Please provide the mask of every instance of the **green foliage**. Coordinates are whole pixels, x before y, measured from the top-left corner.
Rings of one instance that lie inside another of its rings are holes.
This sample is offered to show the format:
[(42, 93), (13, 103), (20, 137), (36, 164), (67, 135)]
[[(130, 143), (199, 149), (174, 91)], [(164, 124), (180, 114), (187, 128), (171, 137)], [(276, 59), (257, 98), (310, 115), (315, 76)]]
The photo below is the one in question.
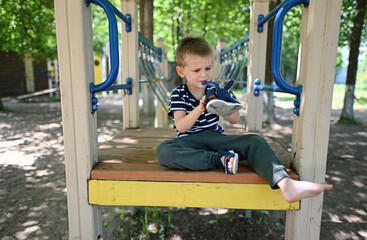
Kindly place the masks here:
[(229, 44), (244, 36), (249, 29), (250, 12), (249, 10), (250, 2), (246, 0), (223, 1), (219, 0), (201, 0), (197, 1), (189, 0), (154, 0), (154, 39), (163, 38), (165, 44), (169, 50), (169, 59), (174, 61), (174, 50), (177, 46), (179, 40), (188, 35), (205, 37), (213, 48), (220, 39), (225, 39)]
[[(341, 50), (341, 48), (348, 47), (351, 35), (351, 31), (353, 27), (353, 22), (355, 14), (355, 12), (359, 9), (356, 9), (356, 0), (351, 0), (347, 1), (343, 1), (342, 6), (341, 18), (340, 25), (339, 41), (338, 45), (339, 49), (338, 50), (338, 54)], [(367, 17), (365, 17), (363, 27), (361, 39), (360, 51), (363, 51), (367, 46)], [(338, 56), (337, 61), (337, 67), (345, 66), (349, 63), (345, 62), (349, 59), (346, 58), (342, 59), (344, 58)]]
[[(19, 0), (0, 0), (0, 51), (9, 51), (16, 52), (20, 54), (27, 53), (31, 53), (35, 60), (39, 60), (52, 59), (56, 58), (57, 51), (56, 46), (56, 37), (54, 9), (54, 0), (27, 0), (23, 1)], [(109, 41), (108, 32), (108, 24), (107, 17), (102, 8), (91, 3), (92, 19), (93, 42), (95, 52), (99, 53), (103, 53), (103, 46)], [(120, 0), (109, 0), (120, 10)], [(121, 21), (118, 21), (118, 31), (121, 32)]]
[(53, 6), (53, 0), (27, 0), (23, 1), (19, 0), (0, 0), (0, 51), (10, 52), (8, 51), (16, 52), (20, 54), (27, 53), (31, 53), (36, 60), (51, 58), (56, 56), (56, 43), (55, 24)]
[[(351, 30), (353, 26), (353, 21), (355, 13), (358, 9), (356, 9), (356, 0), (350, 0), (346, 1), (343, 1), (341, 17), (340, 29), (339, 40), (339, 47), (341, 47), (348, 46), (350, 38)], [(361, 43), (361, 47), (367, 47), (367, 17), (365, 17), (363, 26)]]
[(283, 28), (282, 48), (281, 71), (283, 78), (288, 79), (295, 83), (296, 78), (298, 59), (298, 54), (300, 38), (300, 32), (302, 12), (302, 6), (297, 6), (292, 9), (288, 11), (284, 19)]
[[(101, 54), (104, 53), (104, 46), (109, 42), (108, 21), (107, 16), (103, 9), (99, 6), (95, 4), (91, 4), (92, 23), (93, 41), (93, 46), (94, 52)], [(121, 39), (121, 34), (122, 24), (126, 25), (117, 17), (116, 16), (118, 27), (118, 34), (120, 41)], [(121, 1), (119, 0), (109, 0), (117, 9), (121, 9)]]

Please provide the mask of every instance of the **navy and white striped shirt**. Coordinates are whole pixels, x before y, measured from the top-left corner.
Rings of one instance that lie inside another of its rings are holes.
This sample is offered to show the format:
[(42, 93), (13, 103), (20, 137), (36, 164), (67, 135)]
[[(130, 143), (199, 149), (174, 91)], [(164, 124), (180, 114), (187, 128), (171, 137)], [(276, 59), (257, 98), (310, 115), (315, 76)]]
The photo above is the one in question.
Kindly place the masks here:
[[(187, 84), (183, 84), (178, 86), (173, 90), (170, 101), (169, 106), (168, 115), (173, 117), (173, 111), (185, 111), (187, 115), (196, 107), (200, 104), (200, 100), (197, 100), (191, 93), (188, 89)], [(175, 125), (174, 128), (177, 132), (177, 137), (181, 137), (186, 136), (205, 130), (213, 130), (223, 132), (223, 128), (218, 124), (219, 116), (215, 114), (211, 114), (206, 111), (204, 111), (196, 121), (190, 130), (184, 133), (179, 132)], [(206, 92), (213, 87), (207, 86)]]

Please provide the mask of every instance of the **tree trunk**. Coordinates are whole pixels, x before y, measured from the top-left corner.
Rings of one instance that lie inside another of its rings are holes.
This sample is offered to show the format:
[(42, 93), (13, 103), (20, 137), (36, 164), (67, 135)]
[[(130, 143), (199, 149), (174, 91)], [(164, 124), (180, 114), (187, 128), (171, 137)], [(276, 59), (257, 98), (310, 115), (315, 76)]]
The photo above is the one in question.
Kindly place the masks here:
[(358, 64), (359, 49), (360, 45), (363, 26), (364, 19), (366, 14), (366, 10), (367, 2), (366, 0), (357, 0), (355, 15), (353, 22), (353, 26), (351, 30), (350, 37), (350, 45), (349, 60), (347, 74), (346, 87), (345, 92), (344, 103), (341, 115), (339, 120), (350, 120), (354, 119), (354, 110), (353, 108), (355, 95), (354, 94)]
[(153, 12), (154, 8), (153, 4), (153, 0), (141, 0), (140, 3), (140, 32), (149, 40), (153, 43), (153, 30), (154, 32), (153, 25)]
[(0, 94), (0, 111), (4, 110), (4, 105), (3, 107), (1, 96), (1, 91)]
[[(273, 77), (271, 71), (271, 60), (272, 42), (274, 19), (274, 18), (269, 21), (268, 22), (268, 30), (267, 35), (268, 33), (267, 42), (266, 64), (265, 77), (265, 85), (269, 85), (273, 84)], [(274, 108), (274, 96), (273, 92), (269, 91), (266, 91), (264, 95), (264, 115), (263, 120), (264, 122), (269, 124), (274, 123), (276, 122), (276, 118)], [(274, 9), (277, 5), (279, 5), (281, 1), (279, 0), (271, 0), (270, 7), (270, 11)]]
[[(140, 12), (140, 31), (148, 40), (154, 44), (153, 39), (153, 0), (141, 0), (140, 3), (139, 14)], [(143, 106), (142, 110), (144, 113), (151, 114), (155, 112), (154, 99), (154, 94), (152, 90), (150, 88), (148, 84), (142, 84), (141, 86), (143, 101)]]

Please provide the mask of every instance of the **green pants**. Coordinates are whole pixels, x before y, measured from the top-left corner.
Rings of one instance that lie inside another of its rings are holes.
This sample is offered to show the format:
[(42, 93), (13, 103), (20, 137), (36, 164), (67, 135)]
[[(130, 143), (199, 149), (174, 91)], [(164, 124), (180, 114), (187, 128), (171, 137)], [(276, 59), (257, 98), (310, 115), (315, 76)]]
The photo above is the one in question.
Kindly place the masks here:
[(275, 154), (265, 139), (260, 136), (254, 134), (238, 135), (227, 135), (211, 130), (204, 130), (204, 131), (191, 135), (165, 141), (160, 144), (157, 149), (157, 156), (159, 165), (170, 168), (197, 170), (203, 170), (216, 169), (215, 156), (219, 149), (225, 151), (232, 150), (238, 154), (240, 160), (247, 160), (250, 168), (266, 180), (272, 188), (279, 188), (276, 184), (278, 181), (288, 176), (286, 169)]

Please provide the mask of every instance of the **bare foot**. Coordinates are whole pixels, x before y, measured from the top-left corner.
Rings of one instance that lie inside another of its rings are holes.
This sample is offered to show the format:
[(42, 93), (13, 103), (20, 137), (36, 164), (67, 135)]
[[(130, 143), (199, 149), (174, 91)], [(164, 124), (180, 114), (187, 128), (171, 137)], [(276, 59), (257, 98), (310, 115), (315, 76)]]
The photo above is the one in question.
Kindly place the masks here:
[(325, 190), (330, 190), (333, 186), (329, 184), (324, 184), (316, 183), (305, 181), (297, 181), (290, 178), (285, 178), (281, 180), (277, 183), (277, 184), (281, 190), (284, 198), (286, 201), (290, 203), (295, 202), (301, 200), (305, 198), (310, 198), (314, 197), (318, 195)]

